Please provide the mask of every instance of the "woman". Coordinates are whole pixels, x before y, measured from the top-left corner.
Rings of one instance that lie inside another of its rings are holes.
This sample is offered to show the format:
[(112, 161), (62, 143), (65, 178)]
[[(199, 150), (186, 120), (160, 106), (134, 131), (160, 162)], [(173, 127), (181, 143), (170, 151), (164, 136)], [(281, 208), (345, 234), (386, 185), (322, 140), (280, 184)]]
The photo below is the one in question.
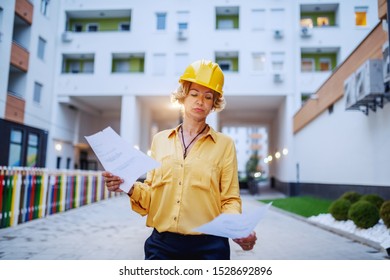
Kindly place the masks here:
[[(176, 128), (159, 132), (154, 136), (151, 149), (152, 157), (161, 163), (160, 167), (148, 173), (145, 182), (136, 182), (128, 193), (133, 210), (142, 215), (147, 215), (146, 225), (155, 229), (145, 243), (145, 259), (230, 259), (229, 241), (227, 238), (203, 234), (192, 230), (197, 227), (212, 220), (222, 213), (241, 213), (241, 199), (239, 193), (236, 153), (234, 143), (232, 139), (216, 131), (206, 123), (207, 116), (213, 111), (221, 111), (225, 105), (223, 94), (224, 75), (218, 64), (208, 61), (200, 60), (189, 65), (179, 80), (180, 86), (177, 91), (173, 93), (173, 100), (183, 105), (183, 123)], [(119, 187), (123, 179), (107, 172), (103, 172), (108, 190), (113, 191), (120, 191)], [(256, 235), (255, 231), (247, 237), (233, 240), (245, 250), (251, 250), (256, 243)]]

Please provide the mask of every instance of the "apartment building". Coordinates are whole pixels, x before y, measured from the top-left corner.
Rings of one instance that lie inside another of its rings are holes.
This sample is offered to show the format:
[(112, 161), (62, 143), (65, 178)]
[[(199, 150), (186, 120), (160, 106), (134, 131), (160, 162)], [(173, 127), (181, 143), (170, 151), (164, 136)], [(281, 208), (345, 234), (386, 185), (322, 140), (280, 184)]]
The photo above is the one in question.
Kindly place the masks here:
[[(0, 44), (0, 58), (5, 67), (0, 68), (0, 113), (2, 135), (0, 145), (7, 151), (0, 156), (0, 165), (15, 165), (46, 166), (50, 168), (71, 168), (94, 169), (100, 166), (83, 137), (110, 126), (130, 143), (147, 153), (153, 133), (177, 125), (180, 121), (180, 109), (170, 104), (170, 94), (178, 85), (178, 78), (187, 65), (194, 60), (205, 59), (216, 61), (225, 72), (225, 92), (227, 107), (223, 112), (210, 115), (208, 122), (217, 130), (227, 127), (261, 127), (266, 130), (268, 156), (282, 155), (268, 165), (270, 176), (287, 183), (296, 181), (296, 161), (294, 151), (293, 117), (305, 102), (314, 98), (317, 90), (379, 21), (376, 0), (348, 1), (298, 0), (198, 1), (193, 0), (151, 1), (147, 2), (123, 0), (102, 1), (68, 0), (55, 1), (33, 0), (13, 0), (0, 3), (0, 31), (3, 35)], [(12, 48), (17, 41), (28, 50), (28, 68), (24, 70), (18, 62), (13, 62), (11, 58), (19, 53)], [(19, 158), (28, 157), (29, 151), (43, 160), (27, 163)], [(24, 19), (26, 10), (32, 16), (30, 21)], [(29, 133), (37, 134), (36, 140), (28, 138)], [(22, 13), (18, 12), (20, 4), (26, 7)]]

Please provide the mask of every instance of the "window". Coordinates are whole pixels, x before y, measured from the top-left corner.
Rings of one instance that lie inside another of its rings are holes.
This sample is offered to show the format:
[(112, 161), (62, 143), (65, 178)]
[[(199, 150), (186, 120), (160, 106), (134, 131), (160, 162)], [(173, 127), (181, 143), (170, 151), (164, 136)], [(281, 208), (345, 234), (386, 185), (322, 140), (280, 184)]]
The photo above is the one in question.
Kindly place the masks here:
[(358, 26), (367, 26), (367, 13), (368, 7), (355, 7), (355, 25)]
[(44, 55), (45, 51), (46, 42), (43, 38), (39, 37), (38, 42), (38, 51), (37, 56), (42, 60), (44, 59)]
[(239, 7), (237, 6), (234, 6), (230, 7), (216, 7), (216, 29), (219, 30), (235, 29), (239, 29)]
[(266, 22), (265, 17), (266, 15), (265, 10), (261, 9), (257, 10), (256, 8), (256, 10), (252, 10), (251, 17), (252, 30), (264, 30), (265, 28)]
[(189, 63), (189, 58), (188, 54), (184, 53), (179, 53), (175, 54), (175, 73), (177, 74), (181, 74), (186, 68)]
[(312, 28), (313, 26), (313, 20), (310, 18), (302, 18), (300, 21), (301, 28), (302, 27), (307, 27)]
[(130, 24), (128, 23), (120, 23), (119, 26), (119, 30), (122, 31), (129, 31), (130, 29)]
[(313, 72), (315, 70), (315, 66), (314, 59), (310, 58), (302, 58), (301, 63), (301, 71), (304, 72)]
[(34, 86), (33, 101), (39, 104), (41, 102), (42, 88), (43, 88), (42, 84), (35, 82)]
[(130, 68), (129, 61), (127, 60), (116, 60), (115, 62), (114, 60), (115, 67), (115, 71), (113, 72), (120, 73), (126, 73), (130, 72)]
[(324, 16), (320, 16), (322, 17), (317, 17), (317, 26), (321, 27), (322, 26), (329, 26), (329, 18)]
[(188, 25), (189, 13), (188, 11), (179, 11), (178, 13), (177, 11), (178, 26), (179, 30), (184, 30), (188, 29)]
[(187, 30), (188, 26), (188, 23), (178, 23), (178, 29), (181, 30)]
[(92, 61), (84, 61), (83, 66), (83, 73), (93, 73), (94, 67), (94, 62)]
[(83, 28), (83, 25), (79, 23), (75, 23), (73, 26), (73, 31), (76, 32), (82, 32)]
[(273, 52), (275, 53), (271, 53), (272, 69), (275, 72), (279, 72), (283, 71), (284, 67), (284, 60), (285, 54), (282, 52)]
[(37, 162), (39, 142), (38, 139), (39, 141), (38, 135), (34, 133), (29, 133), (28, 138), (27, 157), (27, 166), (30, 167), (35, 167), (37, 166)]
[(48, 11), (48, 7), (49, 3), (50, 0), (41, 0), (41, 3), (40, 10), (43, 15), (47, 16)]
[(265, 71), (265, 66), (266, 58), (264, 53), (253, 53), (252, 56), (252, 70), (256, 73), (264, 73)]
[(10, 135), (10, 143), (9, 152), (8, 165), (11, 166), (21, 166), (22, 154), (22, 144), (23, 134), (21, 130), (13, 129), (12, 128)]
[(228, 72), (238, 72), (239, 70), (239, 63), (238, 52), (236, 51), (232, 51), (228, 52), (216, 52), (215, 55), (215, 62), (218, 63), (222, 70)]
[(166, 62), (166, 55), (164, 54), (154, 54), (153, 57), (153, 74), (156, 75), (163, 75), (165, 74)]
[(86, 28), (88, 32), (97, 32), (99, 28), (99, 25), (96, 23), (89, 23), (91, 24), (87, 24)]
[(59, 169), (61, 168), (61, 159), (63, 159), (59, 156), (57, 156), (56, 164), (56, 168)]
[(156, 16), (157, 22), (156, 29), (159, 30), (165, 30), (166, 28), (166, 13), (157, 13)]
[(319, 65), (320, 71), (331, 71), (332, 67), (331, 66), (331, 59), (329, 58), (320, 58), (319, 61)]
[(72, 61), (72, 63), (71, 61), (69, 65), (70, 69), (70, 73), (79, 73), (80, 71), (80, 62), (78, 61)]
[(218, 63), (220, 67), (222, 70), (223, 71), (232, 71), (233, 69), (232, 61), (226, 60), (222, 60), (218, 61)]
[(217, 29), (233, 29), (234, 27), (234, 23), (232, 19), (219, 19), (217, 23)]

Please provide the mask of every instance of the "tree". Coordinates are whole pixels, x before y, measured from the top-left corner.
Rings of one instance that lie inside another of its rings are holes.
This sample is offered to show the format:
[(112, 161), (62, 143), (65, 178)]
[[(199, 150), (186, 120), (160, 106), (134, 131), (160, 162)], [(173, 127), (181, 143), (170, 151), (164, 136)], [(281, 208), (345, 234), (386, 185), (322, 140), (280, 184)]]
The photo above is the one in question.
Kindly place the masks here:
[(259, 161), (258, 152), (259, 151), (255, 150), (248, 160), (246, 164), (246, 172), (248, 180), (254, 179), (253, 178), (254, 173), (258, 171), (258, 167)]

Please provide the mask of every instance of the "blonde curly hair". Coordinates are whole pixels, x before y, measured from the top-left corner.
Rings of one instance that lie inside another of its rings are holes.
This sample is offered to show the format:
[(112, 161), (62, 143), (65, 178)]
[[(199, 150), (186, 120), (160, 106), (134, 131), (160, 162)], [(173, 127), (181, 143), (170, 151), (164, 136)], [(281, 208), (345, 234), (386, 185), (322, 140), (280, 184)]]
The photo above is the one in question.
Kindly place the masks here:
[[(179, 87), (175, 91), (171, 93), (171, 102), (173, 103), (178, 102), (179, 104), (183, 104), (185, 97), (188, 95), (190, 87), (192, 83), (187, 81), (182, 81)], [(217, 92), (215, 90), (214, 93), (214, 100), (213, 109), (215, 112), (219, 112), (223, 110), (226, 106), (226, 102), (223, 96)]]

